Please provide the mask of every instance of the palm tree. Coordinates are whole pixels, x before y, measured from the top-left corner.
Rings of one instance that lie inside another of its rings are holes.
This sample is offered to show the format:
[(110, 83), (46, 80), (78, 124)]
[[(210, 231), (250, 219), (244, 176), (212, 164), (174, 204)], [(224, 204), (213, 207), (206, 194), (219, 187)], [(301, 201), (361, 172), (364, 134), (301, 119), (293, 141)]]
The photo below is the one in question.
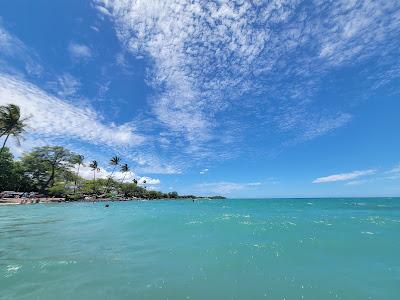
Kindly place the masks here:
[(21, 119), (20, 109), (18, 105), (11, 104), (4, 106), (0, 106), (0, 138), (4, 136), (6, 137), (0, 150), (0, 155), (4, 149), (10, 135), (14, 136), (19, 144), (19, 137), (25, 130), (26, 125), (25, 122), (26, 119)]
[(121, 172), (125, 173), (124, 174), (123, 179), (121, 181), (121, 185), (124, 181), (126, 176), (126, 173), (130, 171), (129, 166), (126, 164), (125, 164), (121, 166)]
[(117, 166), (120, 164), (121, 160), (121, 158), (117, 156), (114, 156), (110, 161), (110, 165), (114, 166), (113, 167), (113, 170), (110, 176), (112, 177), (115, 171)]
[(100, 167), (99, 169), (98, 164), (96, 160), (93, 160), (91, 164), (88, 166), (92, 169), (93, 173), (94, 187), (94, 192), (96, 195), (96, 172), (99, 172), (100, 171)]
[(77, 155), (75, 159), (75, 164), (79, 165), (78, 166), (77, 172), (77, 176), (75, 180), (74, 189), (74, 196), (76, 196), (76, 191), (77, 181), (79, 177), (80, 167), (82, 164), (83, 166), (84, 156), (82, 155)]
[(121, 162), (121, 158), (117, 156), (113, 156), (109, 163), (113, 168), (111, 175), (108, 178), (107, 185), (106, 189), (108, 193), (109, 191), (109, 186), (111, 182), (111, 178), (112, 179), (115, 172), (116, 168), (120, 163)]

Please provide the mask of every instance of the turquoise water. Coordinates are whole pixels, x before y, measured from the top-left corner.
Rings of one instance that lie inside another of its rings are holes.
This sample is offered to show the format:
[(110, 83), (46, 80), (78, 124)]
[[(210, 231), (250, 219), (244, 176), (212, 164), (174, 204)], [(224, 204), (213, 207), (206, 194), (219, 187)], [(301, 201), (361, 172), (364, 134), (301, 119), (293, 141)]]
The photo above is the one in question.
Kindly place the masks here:
[(206, 201), (155, 201), (111, 202), (108, 209), (102, 203), (46, 204), (0, 207), (0, 299), (231, 299), (351, 299), (400, 299), (400, 199), (317, 199), (253, 200), (249, 199)]

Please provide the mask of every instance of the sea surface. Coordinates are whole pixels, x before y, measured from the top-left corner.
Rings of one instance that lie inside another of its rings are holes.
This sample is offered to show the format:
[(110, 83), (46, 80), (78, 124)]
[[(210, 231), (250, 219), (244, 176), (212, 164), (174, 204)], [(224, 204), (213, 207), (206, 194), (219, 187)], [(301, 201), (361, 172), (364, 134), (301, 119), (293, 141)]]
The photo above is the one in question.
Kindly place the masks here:
[(335, 299), (363, 300), (367, 299), (400, 300), (400, 198), (345, 198), (340, 199), (233, 199), (227, 200), (110, 202), (110, 208), (105, 208), (103, 203), (79, 203), (0, 206), (0, 299), (70, 299), (74, 300), (107, 299), (219, 299), (313, 299), (318, 300)]

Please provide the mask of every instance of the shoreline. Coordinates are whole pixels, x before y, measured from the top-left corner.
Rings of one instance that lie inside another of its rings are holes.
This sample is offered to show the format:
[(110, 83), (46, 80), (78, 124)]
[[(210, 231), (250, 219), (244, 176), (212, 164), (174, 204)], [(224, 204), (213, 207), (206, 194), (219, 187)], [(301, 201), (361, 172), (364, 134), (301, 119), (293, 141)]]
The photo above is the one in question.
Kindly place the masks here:
[[(0, 206), (5, 205), (15, 205), (38, 204), (61, 203), (69, 203), (88, 202), (86, 203), (93, 202), (117, 202), (136, 201), (140, 201), (144, 200), (148, 201), (161, 200), (190, 200), (195, 201), (193, 200), (208, 199), (213, 200), (213, 198), (203, 197), (199, 197), (197, 198), (154, 198), (150, 199), (144, 198), (139, 198), (117, 199), (103, 198), (91, 199), (67, 200), (64, 198), (6, 198), (0, 199)], [(222, 199), (221, 197), (217, 199)]]

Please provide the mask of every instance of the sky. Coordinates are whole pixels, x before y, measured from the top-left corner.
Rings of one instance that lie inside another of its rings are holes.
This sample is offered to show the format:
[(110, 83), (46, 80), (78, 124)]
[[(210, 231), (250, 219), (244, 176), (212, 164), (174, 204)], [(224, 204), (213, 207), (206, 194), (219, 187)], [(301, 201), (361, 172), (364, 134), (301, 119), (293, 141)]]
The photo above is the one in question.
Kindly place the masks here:
[[(152, 188), (166, 192), (177, 191), (181, 194), (212, 195), (216, 194), (232, 197), (313, 197), (376, 196), (400, 196), (400, 2), (396, 0), (314, 0), (310, 1), (282, 0), (191, 1), (187, 0), (70, 0), (48, 1), (5, 0), (0, 2), (0, 105), (11, 103), (19, 105), (29, 126), (20, 146), (13, 140), (8, 144), (17, 158), (34, 147), (46, 145), (61, 145), (85, 156), (87, 162), (96, 159), (101, 167), (100, 177), (106, 177), (112, 170), (108, 163), (112, 156), (118, 155), (133, 171), (126, 180), (139, 179)], [(90, 170), (87, 166), (81, 173), (90, 178)]]

